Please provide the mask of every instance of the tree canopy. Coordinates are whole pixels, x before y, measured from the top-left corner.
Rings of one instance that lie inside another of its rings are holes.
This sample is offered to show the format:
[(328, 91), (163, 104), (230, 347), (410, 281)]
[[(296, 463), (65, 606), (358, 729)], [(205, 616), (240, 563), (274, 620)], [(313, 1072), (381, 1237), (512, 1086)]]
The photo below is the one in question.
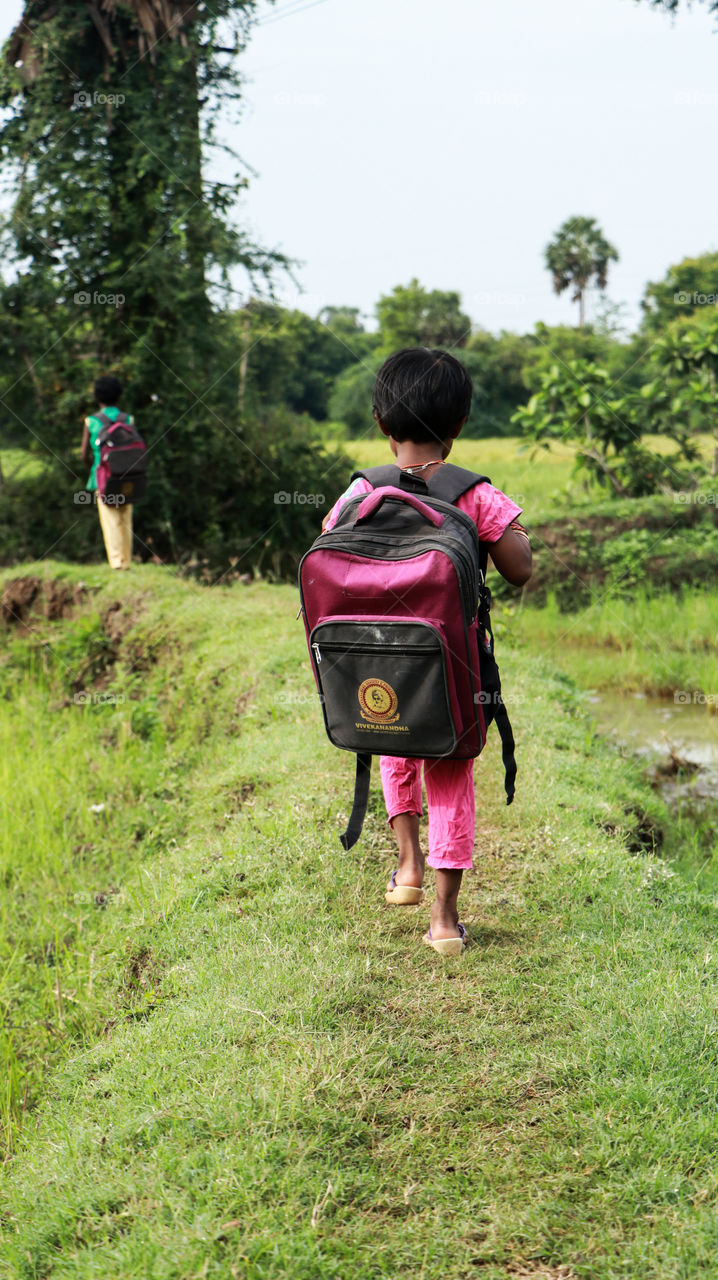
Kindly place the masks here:
[[(283, 259), (258, 247), (233, 221), (237, 196), (247, 181), (240, 171), (228, 182), (207, 177), (207, 151), (216, 145), (218, 112), (242, 100), (238, 59), (250, 32), (256, 0), (213, 0), (212, 6), (181, 0), (136, 0), (120, 5), (79, 0), (28, 0), (22, 20), (5, 46), (0, 71), (0, 158), (12, 204), (3, 226), (5, 278), (0, 289), (4, 350), (0, 362), (0, 387), (7, 416), (59, 470), (53, 483), (68, 503), (67, 533), (78, 519), (71, 499), (86, 477), (76, 458), (82, 418), (91, 408), (90, 386), (98, 372), (116, 372), (128, 389), (126, 403), (136, 414), (151, 455), (150, 492), (138, 530), (147, 547), (174, 555), (183, 547), (217, 545), (226, 533), (235, 552), (257, 541), (258, 530), (249, 528), (242, 496), (248, 483), (266, 494), (264, 526), (277, 526), (271, 491), (286, 489), (272, 459), (283, 455), (270, 444), (266, 424), (238, 415), (238, 373), (242, 352), (224, 307), (231, 297), (230, 270), (243, 268), (250, 281), (266, 282)], [(281, 525), (306, 515), (305, 511), (282, 512)], [(281, 434), (282, 424), (274, 420), (270, 433)], [(308, 455), (317, 449), (307, 436)]]
[(718, 305), (718, 252), (712, 252), (694, 257), (688, 257), (669, 267), (662, 281), (648, 283), (642, 304), (644, 315), (643, 327), (647, 332), (656, 333), (675, 321), (697, 312), (715, 309)]
[(618, 260), (618, 252), (607, 240), (594, 219), (586, 217), (571, 217), (563, 223), (547, 246), (545, 252), (546, 264), (552, 275), (554, 291), (559, 295), (568, 288), (572, 289), (571, 300), (579, 304), (579, 326), (583, 327), (585, 319), (585, 291), (593, 282), (603, 291), (607, 283), (609, 262)]
[(461, 309), (460, 293), (452, 291), (426, 290), (415, 277), (405, 286), (398, 285), (388, 294), (379, 299), (376, 308), (383, 348), (388, 352), (396, 349), (418, 345), (434, 347), (464, 347), (471, 332), (471, 320)]
[[(652, 7), (660, 9), (673, 14), (677, 13), (681, 8), (681, 0), (647, 0), (648, 4)], [(709, 12), (718, 12), (718, 0), (692, 0), (703, 7), (707, 8)], [(691, 4), (691, 0), (685, 0), (685, 8), (690, 10)], [(635, 0), (636, 4), (642, 0)]]

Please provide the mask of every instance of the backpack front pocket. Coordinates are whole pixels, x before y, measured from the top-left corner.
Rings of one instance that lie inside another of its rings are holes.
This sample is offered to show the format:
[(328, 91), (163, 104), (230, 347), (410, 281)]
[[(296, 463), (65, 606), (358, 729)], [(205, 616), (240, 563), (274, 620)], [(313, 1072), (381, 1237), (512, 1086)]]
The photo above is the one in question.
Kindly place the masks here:
[(334, 745), (355, 752), (424, 758), (448, 757), (455, 751), (457, 739), (447, 678), (446, 650), (439, 627), (423, 621), (363, 618), (334, 619), (317, 624), (310, 635), (310, 645), (316, 677), (322, 699), (327, 732)]

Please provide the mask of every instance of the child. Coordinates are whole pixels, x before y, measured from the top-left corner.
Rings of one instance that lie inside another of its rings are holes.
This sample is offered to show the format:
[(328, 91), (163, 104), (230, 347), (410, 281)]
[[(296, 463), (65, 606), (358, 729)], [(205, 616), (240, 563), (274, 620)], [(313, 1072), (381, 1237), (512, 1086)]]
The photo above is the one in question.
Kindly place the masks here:
[[(394, 906), (422, 902), (425, 859), (419, 841), (419, 821), (422, 814), (422, 764), (429, 813), (428, 862), (435, 872), (436, 894), (430, 913), (430, 928), (423, 941), (442, 954), (458, 954), (465, 946), (465, 928), (459, 921), (457, 902), (464, 869), (471, 869), (475, 827), (473, 760), (381, 757), (381, 776), (388, 817), (398, 843), (398, 865), (386, 889), (386, 902)], [(428, 481), (445, 461), (469, 414), (473, 386), (464, 365), (444, 351), (409, 347), (390, 356), (377, 375), (374, 396), (374, 416), (401, 469)], [(474, 519), (481, 540), (491, 544), (491, 560), (504, 578), (514, 585), (523, 585), (531, 575), (531, 555), (528, 536), (516, 521), (522, 510), (492, 484), (478, 484), (459, 498), (456, 505)], [(344, 502), (351, 496), (372, 491), (371, 483), (360, 477), (345, 491), (323, 521), (323, 531), (332, 527)]]
[[(126, 570), (130, 568), (132, 555), (133, 534), (132, 529), (132, 502), (105, 502), (101, 498), (98, 502), (99, 517), (108, 562), (113, 569)], [(91, 467), (86, 489), (97, 493), (97, 470), (100, 460), (99, 434), (106, 424), (93, 414), (85, 418), (81, 449), (83, 463)], [(104, 375), (97, 378), (93, 386), (93, 393), (101, 411), (113, 422), (119, 415), (118, 401), (122, 393), (122, 383), (114, 375)]]

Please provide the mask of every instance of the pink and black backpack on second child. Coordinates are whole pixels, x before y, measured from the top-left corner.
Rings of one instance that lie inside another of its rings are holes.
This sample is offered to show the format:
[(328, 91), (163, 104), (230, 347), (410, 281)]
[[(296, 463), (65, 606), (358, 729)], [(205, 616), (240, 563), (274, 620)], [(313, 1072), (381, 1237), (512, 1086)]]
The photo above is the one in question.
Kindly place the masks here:
[(130, 416), (120, 411), (114, 420), (102, 411), (94, 416), (103, 425), (97, 437), (100, 456), (96, 474), (99, 497), (111, 504), (135, 503), (145, 496), (147, 477), (147, 448)]
[(328, 735), (334, 745), (357, 754), (354, 806), (342, 844), (348, 850), (359, 839), (367, 807), (372, 755), (424, 758), (473, 758), (482, 751), (491, 719), (495, 719), (502, 741), (507, 804), (513, 800), (516, 770), (513, 734), (503, 702), (490, 622), (490, 592), (484, 583), (489, 545), (480, 542), (474, 521), (454, 504), (462, 494), (488, 478), (446, 463), (427, 482), (389, 465), (355, 473), (371, 482), (374, 491), (348, 499), (331, 530), (317, 538), (300, 563), (299, 584), (308, 645)]

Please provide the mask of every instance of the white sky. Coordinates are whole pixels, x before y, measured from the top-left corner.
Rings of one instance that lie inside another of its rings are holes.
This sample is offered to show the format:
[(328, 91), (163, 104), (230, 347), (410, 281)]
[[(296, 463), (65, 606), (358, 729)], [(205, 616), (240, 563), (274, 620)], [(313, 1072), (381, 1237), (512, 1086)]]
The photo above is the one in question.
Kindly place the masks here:
[[(305, 294), (282, 285), (280, 297), (313, 313), (326, 304), (348, 304), (370, 313), (378, 296), (415, 275), (428, 288), (457, 289), (473, 321), (488, 328), (530, 329), (536, 320), (576, 322), (569, 296), (554, 297), (542, 250), (558, 224), (573, 214), (595, 216), (622, 258), (609, 277), (610, 300), (626, 304), (628, 321), (637, 322), (643, 287), (678, 259), (718, 248), (718, 174), (713, 170), (718, 128), (718, 35), (703, 8), (672, 21), (648, 5), (625, 0), (326, 0), (280, 0), (265, 5), (242, 65), (247, 78), (245, 115), (226, 137), (259, 173), (241, 202), (238, 219), (264, 243), (303, 261), (298, 273)], [(19, 0), (5, 0), (3, 28), (8, 31), (21, 7)]]

